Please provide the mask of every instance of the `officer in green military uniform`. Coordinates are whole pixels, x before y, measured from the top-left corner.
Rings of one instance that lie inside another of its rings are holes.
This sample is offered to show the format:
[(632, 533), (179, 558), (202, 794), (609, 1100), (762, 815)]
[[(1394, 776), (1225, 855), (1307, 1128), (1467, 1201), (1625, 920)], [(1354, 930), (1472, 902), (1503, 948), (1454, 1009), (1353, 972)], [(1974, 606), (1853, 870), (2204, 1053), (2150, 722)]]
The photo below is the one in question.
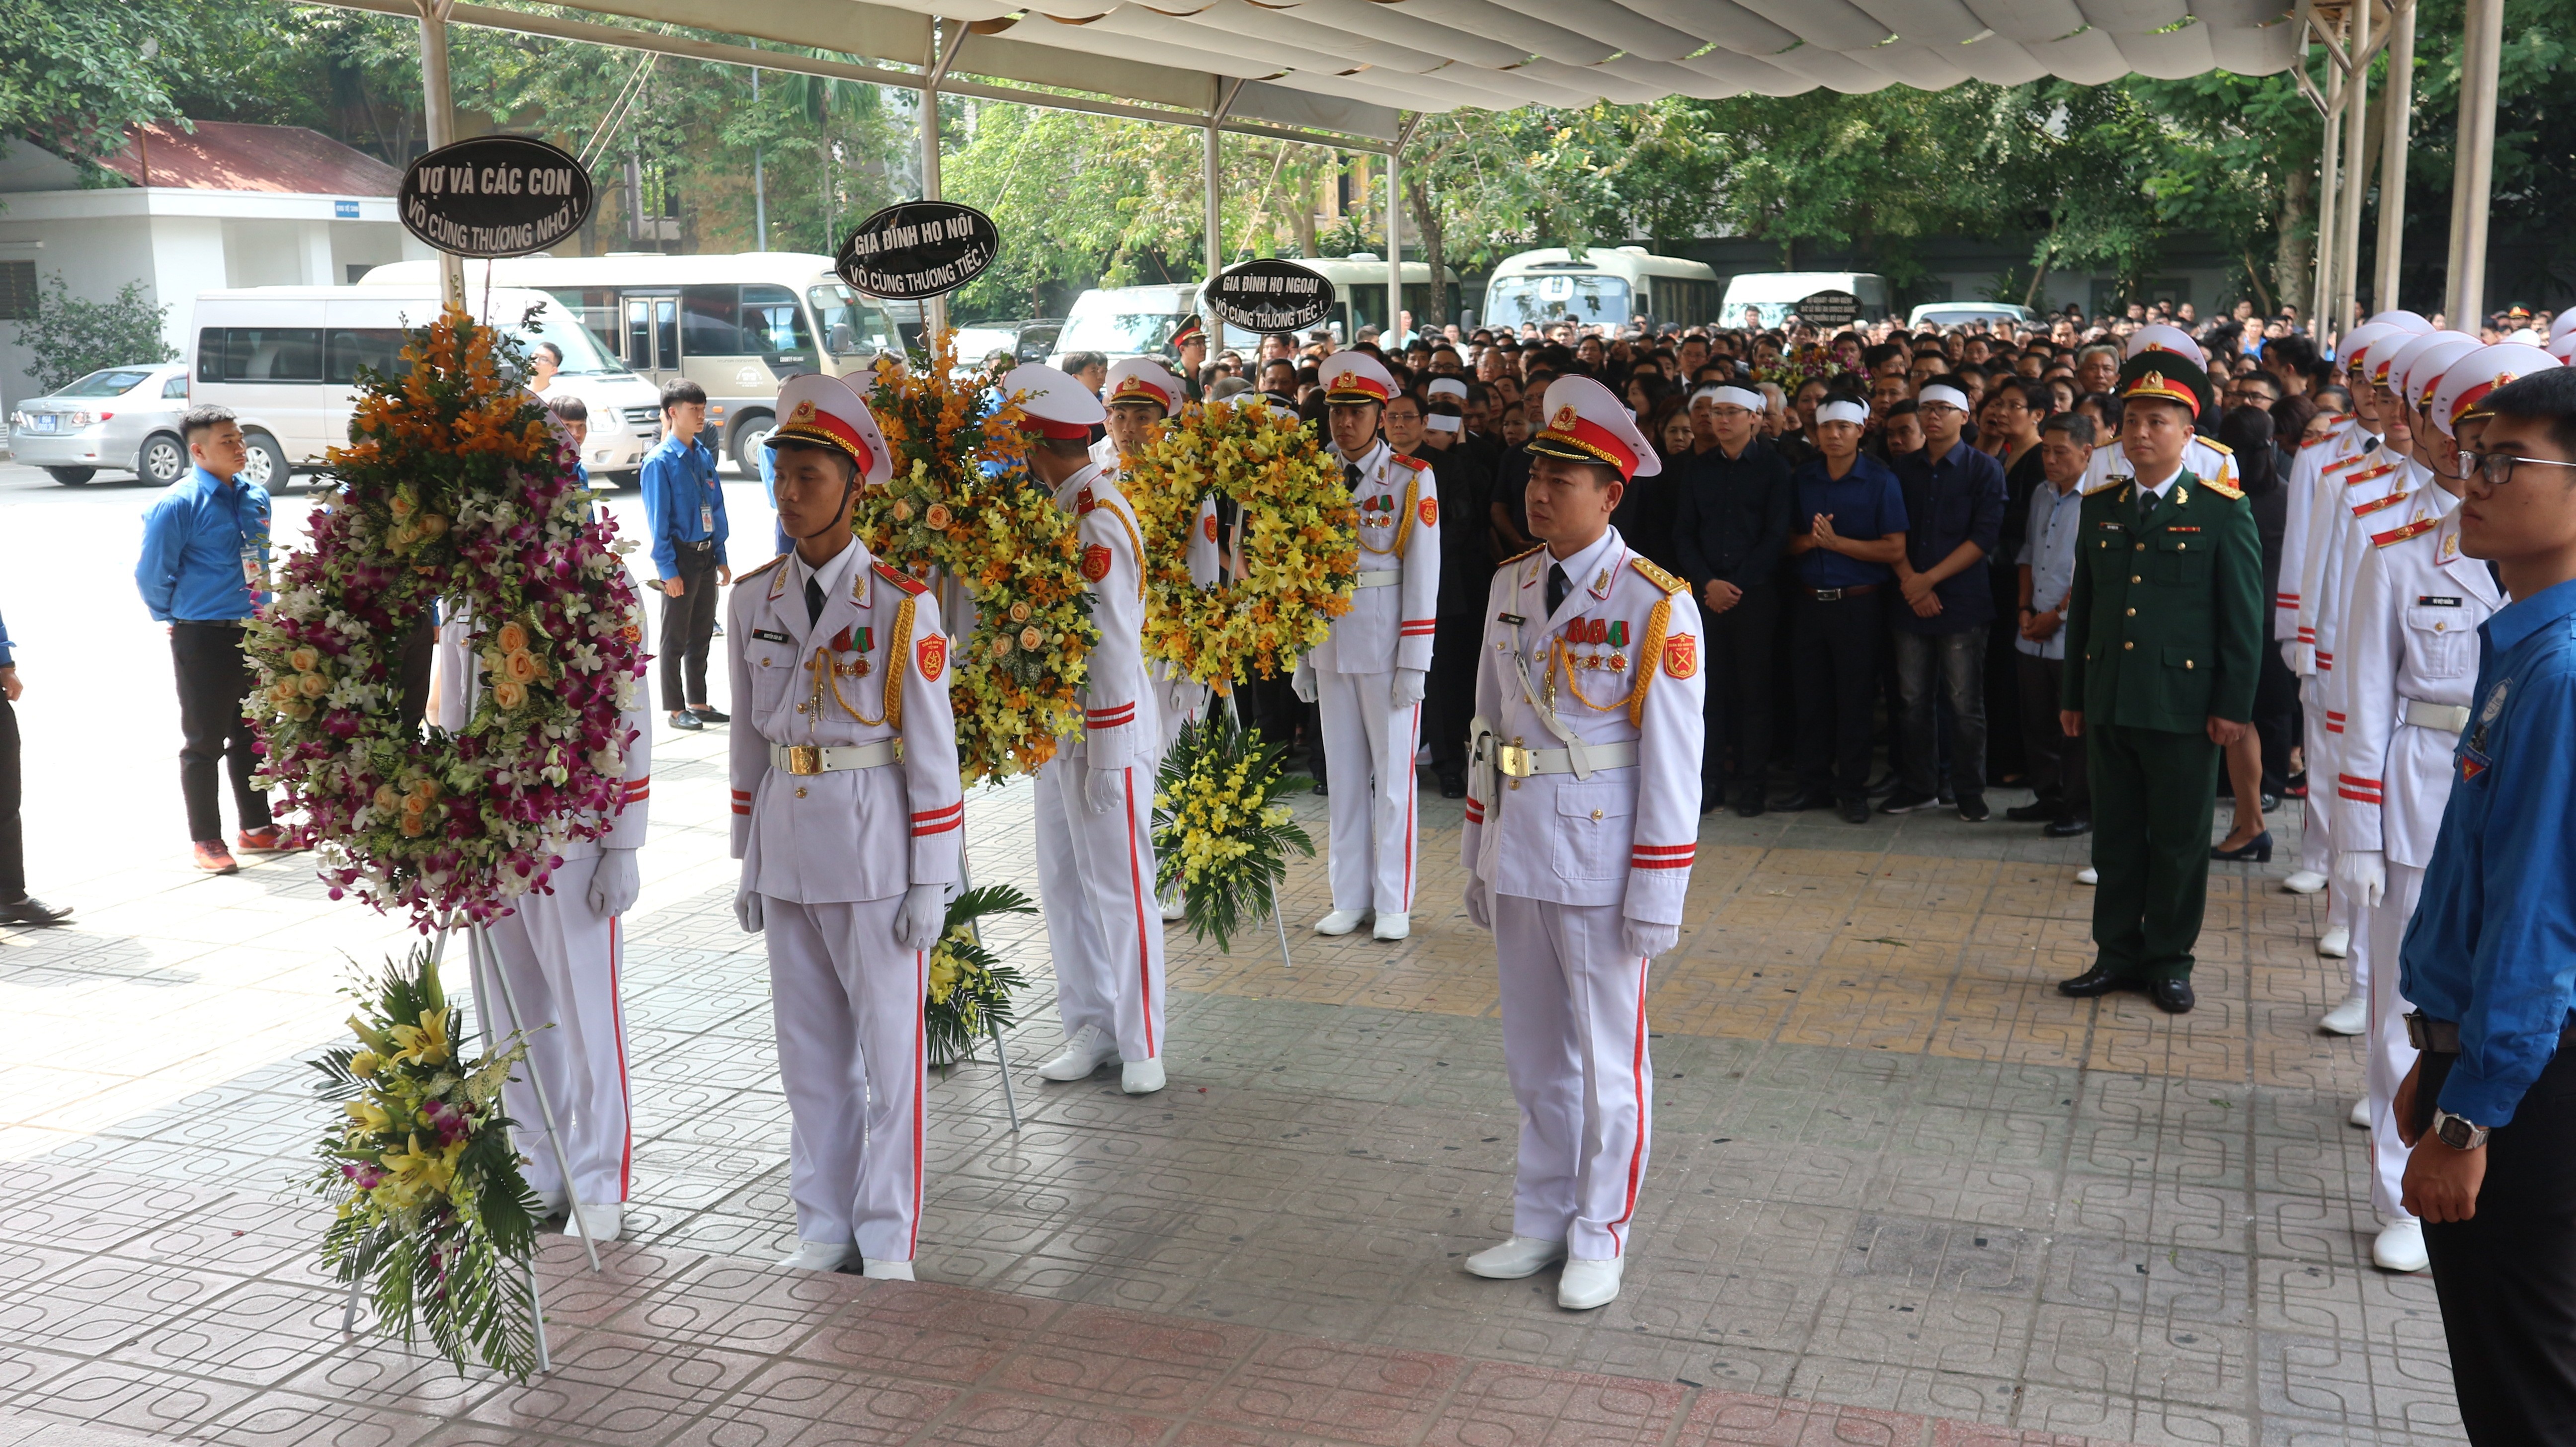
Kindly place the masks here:
[(2248, 728), (2266, 625), (2258, 533), (2248, 505), (2232, 480), (2197, 478), (2183, 467), (2184, 449), (2211, 396), (2207, 374), (2179, 355), (2148, 351), (2123, 367), (2121, 443), (2129, 465), (2087, 491), (2081, 506), (2078, 568), (2069, 605), (2061, 719), (2066, 734), (2085, 736), (2095, 824), (2091, 854), (2099, 879), (2093, 918), (2096, 963), (2058, 988), (2068, 996), (2089, 997), (2124, 988), (2141, 989), (2169, 1014), (2189, 1011), (2196, 1002), (2189, 979), (2203, 916), (2217, 776), (2223, 748)]

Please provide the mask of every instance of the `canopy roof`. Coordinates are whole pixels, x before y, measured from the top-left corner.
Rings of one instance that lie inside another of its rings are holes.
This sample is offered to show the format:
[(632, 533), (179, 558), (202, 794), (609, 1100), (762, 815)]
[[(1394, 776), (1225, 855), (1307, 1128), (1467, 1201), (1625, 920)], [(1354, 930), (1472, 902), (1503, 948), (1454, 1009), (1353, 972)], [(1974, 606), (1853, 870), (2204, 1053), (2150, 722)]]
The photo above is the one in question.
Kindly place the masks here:
[[(562, 0), (574, 8), (896, 63), (908, 68), (834, 67), (882, 83), (986, 94), (978, 79), (1079, 91), (1197, 115), (1160, 117), (1262, 132), (1264, 122), (1390, 144), (1401, 135), (1398, 113), (1644, 102), (1672, 94), (1713, 99), (1742, 94), (1789, 95), (1821, 87), (1857, 94), (1900, 83), (1935, 90), (1973, 79), (2012, 85), (2051, 76), (2099, 84), (2132, 72), (2176, 79), (2220, 68), (2249, 75), (2280, 72), (2298, 59), (2300, 32), (2286, 0), (1159, 0), (1154, 4), (1091, 0)], [(801, 59), (691, 42), (459, 3), (451, 20), (797, 70)], [(337, 0), (348, 7), (417, 16), (415, 0)], [(1045, 105), (1045, 97), (989, 92)]]

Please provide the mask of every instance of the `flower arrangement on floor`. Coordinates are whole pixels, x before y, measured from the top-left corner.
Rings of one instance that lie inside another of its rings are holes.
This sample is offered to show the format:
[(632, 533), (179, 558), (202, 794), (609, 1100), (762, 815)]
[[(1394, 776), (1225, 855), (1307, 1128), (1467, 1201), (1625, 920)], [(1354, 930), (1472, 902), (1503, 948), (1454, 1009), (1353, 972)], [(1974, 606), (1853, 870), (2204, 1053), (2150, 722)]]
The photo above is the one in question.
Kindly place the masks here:
[(1220, 952), (1228, 949), (1231, 936), (1268, 918), (1286, 873), (1289, 849), (1313, 857), (1314, 842), (1292, 818), (1287, 799), (1311, 786), (1309, 777), (1284, 773), (1285, 745), (1268, 743), (1258, 731), (1237, 724), (1231, 709), (1217, 709), (1206, 719), (1185, 725), (1161, 768), (1154, 801), (1154, 838), (1158, 890), (1180, 882), (1187, 927), (1202, 940), (1213, 940)]
[[(1348, 613), (1357, 573), (1357, 518), (1341, 470), (1305, 425), (1276, 415), (1256, 400), (1253, 405), (1188, 404), (1137, 459), (1123, 465), (1120, 484), (1146, 535), (1147, 605), (1143, 641), (1145, 655), (1225, 695), (1239, 678), (1283, 674), (1326, 636), (1330, 619)], [(1184, 542), (1209, 496), (1230, 500), (1241, 509), (1241, 570), (1203, 591), (1190, 579)]]
[(1784, 354), (1775, 366), (1754, 370), (1755, 381), (1777, 384), (1793, 399), (1799, 388), (1811, 381), (1822, 381), (1830, 387), (1847, 378), (1859, 379), (1836, 360), (1822, 344), (1808, 343)]
[(1036, 913), (1036, 907), (1025, 893), (1005, 884), (966, 890), (949, 903), (943, 932), (930, 953), (926, 1023), (928, 1058), (932, 1064), (946, 1064), (972, 1055), (989, 1030), (1013, 1026), (1011, 994), (1026, 984), (1025, 978), (982, 942), (978, 922), (991, 915)]
[[(963, 785), (1034, 771), (1080, 723), (1076, 693), (1097, 635), (1079, 568), (1079, 542), (1074, 520), (1026, 470), (1019, 409), (975, 378), (953, 378), (953, 333), (940, 336), (926, 365), (908, 368), (890, 357), (880, 360), (868, 401), (893, 455), (893, 476), (886, 488), (866, 490), (857, 508), (856, 533), (878, 559), (927, 581), (944, 574), (975, 604), (972, 633), (951, 649), (955, 667), (950, 692)], [(966, 620), (942, 615), (953, 637)]]
[[(247, 705), (264, 750), (263, 785), (284, 789), (297, 842), (314, 845), (334, 898), (351, 891), (381, 910), (408, 909), (422, 930), (506, 913), (516, 895), (544, 884), (568, 838), (592, 836), (618, 802), (628, 733), (620, 718), (643, 671), (637, 601), (610, 517), (595, 513), (576, 468), (577, 455), (544, 406), (518, 384), (525, 354), (515, 337), (453, 309), (408, 337), (398, 375), (362, 369), (350, 445), (328, 452), (339, 485), (312, 518), (310, 545), (287, 556), (277, 596), (248, 627), (247, 646), (259, 682)], [(404, 698), (403, 656), (440, 601), (474, 620), (473, 645), (491, 680), (472, 719), (455, 734), (418, 724), (427, 700)]]
[(517, 1035), (476, 1059), (460, 1050), (462, 1015), (442, 992), (434, 949), (424, 944), (351, 993), (362, 1005), (349, 1022), (358, 1043), (330, 1050), (315, 1065), (324, 1077), (318, 1093), (342, 1107), (317, 1150), (323, 1162), (311, 1185), (336, 1210), (323, 1242), (322, 1265), (371, 1297), (379, 1331), (412, 1344), (425, 1331), (435, 1349), (461, 1371), (474, 1358), (523, 1382), (535, 1368), (537, 1324), (527, 1276), (535, 1240), (534, 1200), (521, 1173), (499, 1100), (504, 1080), (525, 1060), (525, 1045)]

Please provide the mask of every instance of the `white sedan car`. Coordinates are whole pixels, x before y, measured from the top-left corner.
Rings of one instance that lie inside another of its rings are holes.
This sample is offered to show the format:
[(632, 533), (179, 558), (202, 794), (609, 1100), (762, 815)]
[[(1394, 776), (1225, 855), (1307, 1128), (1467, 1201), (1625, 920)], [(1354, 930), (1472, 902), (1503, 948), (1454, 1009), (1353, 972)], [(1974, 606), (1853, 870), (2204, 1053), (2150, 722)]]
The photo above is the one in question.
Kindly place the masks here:
[(106, 368), (92, 373), (48, 395), (22, 402), (11, 416), (10, 449), (16, 461), (46, 469), (60, 484), (86, 484), (102, 469), (131, 470), (143, 480), (164, 487), (184, 475), (189, 465), (179, 423), (189, 404), (188, 377), (184, 362)]

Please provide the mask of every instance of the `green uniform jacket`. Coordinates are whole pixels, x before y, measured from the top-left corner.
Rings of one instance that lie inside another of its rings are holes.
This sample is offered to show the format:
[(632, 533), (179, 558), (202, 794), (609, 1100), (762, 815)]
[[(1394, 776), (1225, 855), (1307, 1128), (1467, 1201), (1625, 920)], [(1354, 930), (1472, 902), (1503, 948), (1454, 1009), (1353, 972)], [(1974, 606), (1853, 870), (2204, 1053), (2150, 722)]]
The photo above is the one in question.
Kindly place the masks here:
[(2081, 504), (2078, 560), (2066, 622), (2069, 642), (2063, 673), (2062, 707), (2084, 713), (2087, 723), (2200, 734), (2210, 716), (2239, 722), (2250, 719), (2266, 629), (2259, 536), (2248, 503), (2183, 472), (2149, 522), (2139, 522), (2139, 488), (2125, 477), (2085, 495)]

